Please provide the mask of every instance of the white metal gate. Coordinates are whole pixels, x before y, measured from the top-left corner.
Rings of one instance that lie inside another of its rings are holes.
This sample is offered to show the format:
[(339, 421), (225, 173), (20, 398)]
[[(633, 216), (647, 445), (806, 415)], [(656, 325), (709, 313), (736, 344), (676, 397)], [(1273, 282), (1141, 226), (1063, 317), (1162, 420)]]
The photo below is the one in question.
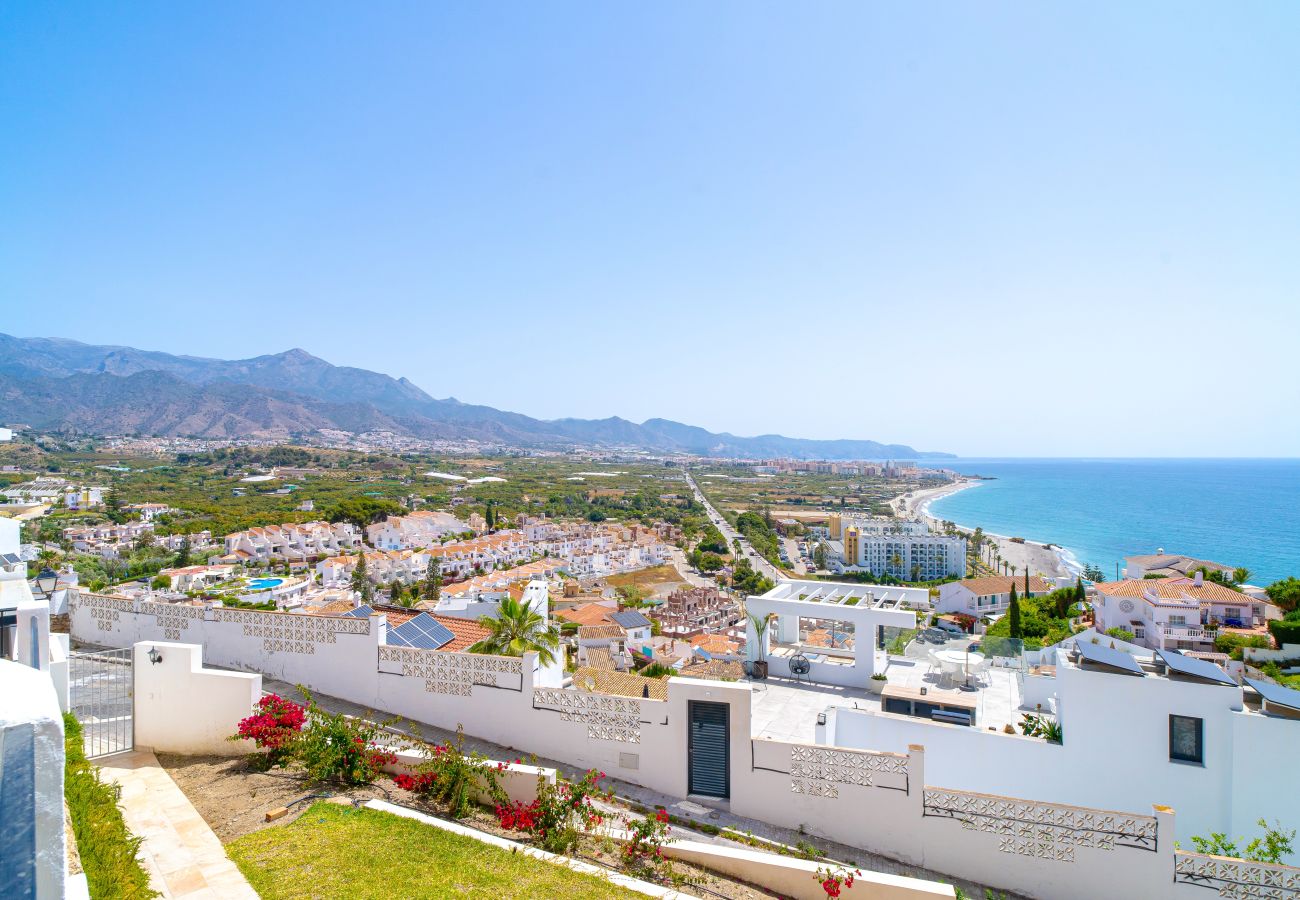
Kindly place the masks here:
[(69, 654), (69, 699), (72, 712), (81, 724), (86, 756), (96, 757), (129, 750), (133, 747), (133, 675), (132, 648), (86, 651)]

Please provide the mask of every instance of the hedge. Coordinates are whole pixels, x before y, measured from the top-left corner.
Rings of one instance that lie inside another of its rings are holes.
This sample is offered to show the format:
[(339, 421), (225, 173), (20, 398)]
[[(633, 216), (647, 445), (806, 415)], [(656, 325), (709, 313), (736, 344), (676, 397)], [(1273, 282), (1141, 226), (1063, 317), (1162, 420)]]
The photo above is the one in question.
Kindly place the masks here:
[(1270, 631), (1279, 646), (1283, 644), (1300, 644), (1300, 621), (1284, 619), (1280, 620), (1273, 620), (1268, 623)]

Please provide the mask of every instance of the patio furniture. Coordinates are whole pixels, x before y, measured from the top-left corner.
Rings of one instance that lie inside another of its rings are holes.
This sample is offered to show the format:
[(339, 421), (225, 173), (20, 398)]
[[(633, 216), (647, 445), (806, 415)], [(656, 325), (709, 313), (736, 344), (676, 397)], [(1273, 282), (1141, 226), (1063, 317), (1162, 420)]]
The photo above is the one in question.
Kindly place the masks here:
[(969, 721), (957, 724), (975, 725), (978, 701), (970, 695), (948, 692), (922, 694), (921, 689), (891, 683), (886, 685), (882, 692), (882, 710), (887, 713), (893, 713), (928, 719), (933, 719), (935, 711), (954, 713), (961, 713), (969, 717)]

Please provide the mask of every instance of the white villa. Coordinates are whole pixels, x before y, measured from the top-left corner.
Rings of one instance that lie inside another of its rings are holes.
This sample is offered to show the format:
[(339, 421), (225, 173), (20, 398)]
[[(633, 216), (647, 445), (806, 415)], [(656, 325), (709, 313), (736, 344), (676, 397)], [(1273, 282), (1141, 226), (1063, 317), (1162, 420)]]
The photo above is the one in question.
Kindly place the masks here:
[[(1026, 582), (1024, 577), (1000, 576), (995, 575), (961, 580), (940, 585), (935, 610), (941, 613), (961, 613), (977, 617), (1005, 613), (1009, 606), (1010, 592), (1013, 586), (1019, 595), (1024, 596), (1026, 592)], [(1031, 576), (1028, 580), (1028, 596), (1035, 597), (1044, 595), (1056, 589), (1056, 584), (1037, 576)]]
[(1282, 612), (1266, 600), (1250, 596), (1218, 583), (1204, 580), (1199, 572), (1191, 578), (1129, 579), (1096, 585), (1095, 615), (1097, 630), (1102, 631), (1117, 627), (1134, 633), (1136, 643), (1155, 649), (1212, 650), (1217, 633), (1230, 631), (1267, 634), (1267, 620), (1281, 617)]

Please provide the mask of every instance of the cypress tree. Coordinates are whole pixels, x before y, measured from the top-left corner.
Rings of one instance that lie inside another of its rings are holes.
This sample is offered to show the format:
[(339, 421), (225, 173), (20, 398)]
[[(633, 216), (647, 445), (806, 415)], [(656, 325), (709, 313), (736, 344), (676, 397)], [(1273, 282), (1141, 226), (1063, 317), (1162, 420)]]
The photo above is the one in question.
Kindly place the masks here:
[(1010, 590), (1009, 605), (1009, 636), (1013, 639), (1022, 639), (1022, 634), (1020, 601), (1013, 583)]
[(358, 561), (351, 577), (351, 588), (359, 594), (364, 602), (369, 602), (373, 595), (373, 587), (368, 576), (367, 566), (363, 548), (358, 547)]
[(442, 578), (438, 557), (431, 557), (426, 570), (426, 576), (424, 588), (425, 598), (435, 604), (439, 601)]

